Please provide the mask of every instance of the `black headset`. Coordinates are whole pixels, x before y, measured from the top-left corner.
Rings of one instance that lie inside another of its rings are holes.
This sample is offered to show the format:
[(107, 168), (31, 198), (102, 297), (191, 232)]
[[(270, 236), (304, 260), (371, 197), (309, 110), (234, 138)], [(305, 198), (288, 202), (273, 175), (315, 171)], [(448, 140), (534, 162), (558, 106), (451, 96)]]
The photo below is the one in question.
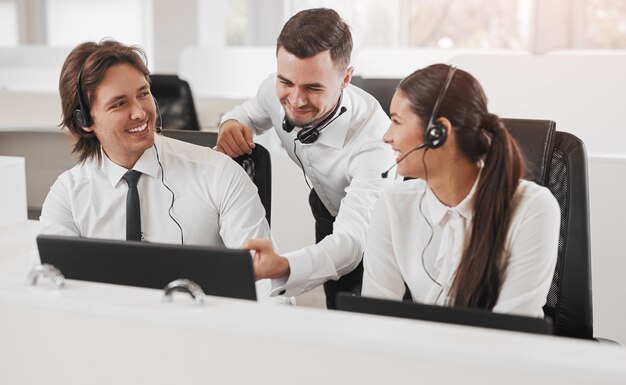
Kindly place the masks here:
[[(342, 93), (333, 111), (324, 119), (319, 123), (311, 126), (305, 127), (297, 133), (296, 138), (299, 141), (304, 144), (311, 144), (317, 141), (322, 130), (340, 116), (347, 111), (346, 107), (342, 106), (338, 115), (334, 116), (340, 106), (343, 94)], [(287, 115), (285, 114), (282, 124), (283, 130), (289, 133), (295, 128), (294, 124), (289, 121)]]
[[(439, 110), (441, 104), (454, 75), (456, 68), (449, 65), (449, 71), (433, 108), (425, 133), (424, 144), (425, 147), (435, 149), (441, 147), (445, 142), (447, 138), (447, 128), (441, 123), (435, 123), (434, 121), (437, 117)], [(426, 194), (422, 194), (419, 205), (419, 209), (421, 214), (425, 219), (431, 230), (431, 233), (429, 238), (421, 253), (421, 260), (423, 269), (431, 281), (441, 288), (441, 290), (435, 300), (436, 304), (439, 298), (444, 291), (443, 285), (433, 277), (426, 267), (424, 259), (424, 255), (426, 250), (432, 241), (434, 233), (433, 226), (424, 214), (422, 210), (422, 203)]]
[(425, 147), (433, 149), (441, 147), (445, 142), (447, 138), (447, 129), (441, 122), (434, 122), (438, 115), (440, 106), (451, 83), (453, 77), (456, 71), (455, 67), (450, 66), (447, 76), (442, 87), (434, 105), (430, 118), (424, 133), (424, 143)]
[[(82, 81), (82, 74), (83, 68), (81, 68), (78, 75), (76, 87), (76, 90), (79, 107), (74, 111), (73, 116), (76, 121), (80, 127), (86, 128), (92, 126), (93, 122), (89, 107), (83, 94), (81, 85)], [(154, 101), (156, 108), (158, 120), (155, 125), (155, 131), (158, 133), (161, 133), (163, 121), (158, 103), (155, 96), (153, 96)]]
[(91, 116), (89, 107), (84, 97), (81, 84), (82, 82), (82, 74), (83, 68), (81, 68), (78, 75), (76, 86), (76, 90), (79, 107), (74, 111), (73, 116), (79, 126), (85, 128), (89, 127), (93, 124), (93, 120)]

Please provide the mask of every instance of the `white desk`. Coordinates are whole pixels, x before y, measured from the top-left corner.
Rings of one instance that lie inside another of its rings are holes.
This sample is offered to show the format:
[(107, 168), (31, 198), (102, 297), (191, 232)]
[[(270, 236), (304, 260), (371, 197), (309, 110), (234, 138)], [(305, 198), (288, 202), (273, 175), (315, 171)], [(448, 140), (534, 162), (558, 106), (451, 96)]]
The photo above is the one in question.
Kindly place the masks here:
[(39, 221), (26, 221), (16, 224), (0, 226), (0, 283), (15, 279), (15, 277), (26, 277), (27, 272), (34, 264), (39, 263), (35, 239), (39, 231)]
[(45, 279), (34, 287), (27, 286), (22, 273), (33, 256), (16, 263), (17, 254), (28, 255), (34, 244), (37, 222), (29, 222), (11, 231), (1, 228), (0, 269), (6, 273), (0, 279), (0, 384), (91, 384), (136, 383), (162, 384), (183, 383), (280, 384), (284, 383), (317, 384), (324, 382), (365, 384), (408, 383), (436, 380), (441, 383), (484, 384), (488, 383), (623, 384), (626, 380), (626, 353), (623, 349), (594, 343), (567, 339), (313, 309), (300, 308), (208, 297), (203, 306), (195, 306), (190, 299), (180, 295), (171, 303), (163, 303), (161, 291), (67, 280), (65, 289), (56, 290)]

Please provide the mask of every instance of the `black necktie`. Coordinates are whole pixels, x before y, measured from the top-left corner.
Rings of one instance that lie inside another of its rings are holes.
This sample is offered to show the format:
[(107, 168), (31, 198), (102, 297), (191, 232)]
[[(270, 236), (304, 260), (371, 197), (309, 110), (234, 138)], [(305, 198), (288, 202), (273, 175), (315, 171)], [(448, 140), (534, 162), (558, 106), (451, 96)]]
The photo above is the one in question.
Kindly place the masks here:
[(128, 185), (128, 189), (126, 203), (126, 236), (127, 240), (132, 240), (141, 241), (141, 228), (140, 205), (137, 187), (137, 183), (142, 173), (134, 170), (130, 170), (122, 177)]

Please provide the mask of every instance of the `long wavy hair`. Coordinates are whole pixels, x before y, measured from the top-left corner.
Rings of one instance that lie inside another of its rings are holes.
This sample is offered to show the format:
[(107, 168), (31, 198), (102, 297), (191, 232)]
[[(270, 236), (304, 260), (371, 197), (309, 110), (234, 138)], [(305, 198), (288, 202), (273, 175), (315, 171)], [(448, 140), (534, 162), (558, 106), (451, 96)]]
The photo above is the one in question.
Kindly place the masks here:
[[(82, 43), (73, 49), (64, 62), (60, 75), (59, 90), (62, 106), (62, 121), (60, 125), (68, 128), (70, 132), (77, 140), (74, 146), (73, 153), (77, 154), (80, 162), (93, 158), (101, 161), (101, 145), (93, 131), (85, 130), (74, 118), (74, 111), (79, 108), (79, 97), (76, 87), (80, 87), (88, 110), (94, 101), (96, 89), (104, 78), (107, 70), (114, 65), (120, 63), (128, 63), (136, 68), (149, 80), (149, 74), (145, 52), (138, 47), (128, 46), (113, 40), (104, 40), (98, 43), (92, 42)], [(81, 84), (77, 84), (80, 76)]]

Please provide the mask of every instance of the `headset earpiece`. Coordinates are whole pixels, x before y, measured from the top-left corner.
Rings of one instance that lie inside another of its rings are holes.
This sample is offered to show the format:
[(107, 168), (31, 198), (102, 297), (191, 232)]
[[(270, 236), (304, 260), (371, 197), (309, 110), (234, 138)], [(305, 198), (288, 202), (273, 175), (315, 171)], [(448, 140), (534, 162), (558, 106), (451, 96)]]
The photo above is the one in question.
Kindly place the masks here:
[(445, 126), (441, 123), (436, 123), (426, 131), (424, 142), (427, 148), (435, 149), (441, 147), (445, 142), (447, 138), (447, 130)]
[(292, 132), (294, 128), (294, 125), (288, 120), (286, 114), (283, 120), (282, 125), (283, 130), (287, 132), (288, 133)]
[[(343, 94), (341, 93), (340, 97), (333, 111), (322, 121), (315, 125), (306, 127), (297, 133), (296, 141), (297, 140), (304, 144), (311, 144), (317, 141), (323, 129), (348, 110), (345, 106), (338, 107), (340, 106)], [(285, 114), (282, 124), (282, 129), (288, 133), (292, 132), (295, 127), (293, 123), (289, 121), (287, 115)], [(339, 113), (335, 115), (338, 109)]]
[(86, 128), (92, 126), (93, 122), (90, 112), (89, 107), (82, 91), (82, 67), (78, 75), (76, 86), (76, 92), (79, 106), (74, 112), (73, 116), (76, 121), (80, 127)]
[(429, 120), (426, 128), (424, 132), (424, 143), (427, 148), (435, 149), (441, 147), (445, 142), (447, 138), (447, 128), (440, 122), (435, 122), (442, 102), (456, 70), (455, 67), (450, 66), (447, 76), (436, 100)]
[(298, 141), (299, 141), (303, 144), (311, 144), (315, 142), (319, 138), (320, 132), (317, 128), (318, 127), (309, 127), (298, 132), (296, 137)]
[(73, 117), (80, 127), (88, 127), (86, 122), (85, 117), (81, 109), (76, 109), (74, 112)]

